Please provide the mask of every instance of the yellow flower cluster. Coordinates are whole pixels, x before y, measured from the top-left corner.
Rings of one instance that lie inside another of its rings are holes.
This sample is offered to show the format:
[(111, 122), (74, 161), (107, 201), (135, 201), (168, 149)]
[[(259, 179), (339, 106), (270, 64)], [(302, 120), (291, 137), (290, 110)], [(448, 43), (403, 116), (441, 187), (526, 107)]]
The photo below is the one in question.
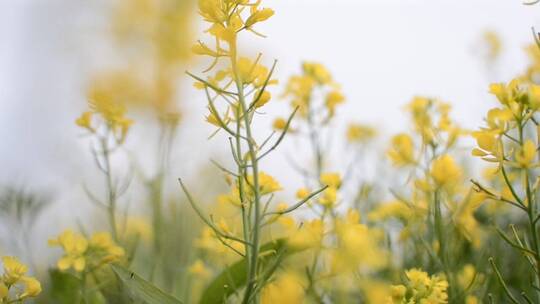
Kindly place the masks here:
[(448, 286), (448, 282), (442, 277), (436, 275), (430, 276), (425, 272), (418, 269), (411, 269), (405, 272), (407, 282), (403, 285), (398, 285), (392, 286), (392, 293), (391, 297), (388, 301), (389, 304), (443, 304), (448, 303), (448, 296), (447, 292)]
[[(126, 137), (129, 129), (133, 122), (133, 121), (125, 116), (126, 112), (126, 108), (124, 104), (120, 103), (118, 100), (114, 100), (114, 96), (110, 96), (110, 92), (103, 91), (105, 88), (94, 87), (89, 94), (89, 104), (90, 110), (82, 113), (80, 117), (75, 120), (76, 124), (92, 133), (96, 133), (103, 124), (107, 130), (110, 131), (118, 143), (122, 143)], [(98, 116), (101, 120), (96, 120), (94, 116)]]
[(305, 299), (305, 283), (299, 275), (291, 272), (286, 272), (278, 275), (276, 279), (265, 286), (261, 293), (261, 304), (288, 303), (304, 303)]
[(328, 208), (332, 207), (336, 204), (338, 199), (337, 195), (338, 191), (341, 186), (341, 176), (337, 173), (323, 173), (320, 177), (320, 183), (325, 186), (329, 186), (324, 191), (319, 199), (319, 203), (323, 206)]
[(28, 271), (27, 266), (21, 263), (17, 258), (10, 256), (2, 256), (2, 261), (4, 272), (0, 279), (0, 303), (21, 303), (29, 298), (32, 298), (38, 296), (42, 290), (40, 282), (35, 277), (25, 276)]
[(371, 269), (369, 270), (379, 269), (387, 265), (388, 259), (388, 253), (383, 249), (382, 242), (384, 239), (384, 232), (360, 223), (360, 214), (355, 210), (350, 209), (343, 219), (338, 219), (335, 224), (335, 230), (338, 245), (333, 251), (331, 258), (332, 269), (333, 273), (346, 273), (350, 271), (357, 271), (357, 269)]
[(489, 111), (486, 120), (487, 126), (473, 133), (477, 143), (478, 147), (473, 150), (473, 155), (478, 156), (487, 161), (501, 164), (505, 161), (512, 166), (522, 168), (527, 168), (536, 167), (538, 163), (536, 156), (536, 144), (530, 139), (523, 140), (512, 155), (511, 150), (505, 151), (502, 141), (504, 135), (512, 138), (511, 133), (516, 130), (522, 135), (523, 126), (531, 119), (533, 114), (540, 108), (540, 86), (517, 79), (516, 79), (507, 84), (500, 83), (491, 85), (490, 92), (496, 96), (502, 108), (494, 108)]
[(355, 124), (357, 123), (349, 125), (347, 130), (346, 135), (347, 140), (351, 143), (365, 143), (369, 141), (374, 138), (377, 134), (377, 130), (370, 126), (361, 124)]
[(124, 257), (125, 253), (124, 249), (116, 244), (112, 239), (111, 235), (107, 232), (99, 232), (94, 234), (88, 239), (82, 235), (71, 230), (65, 230), (55, 239), (49, 240), (49, 246), (60, 246), (65, 254), (58, 260), (57, 265), (58, 269), (62, 271), (73, 269), (77, 272), (90, 272), (104, 265), (119, 261)]
[(345, 98), (337, 84), (333, 82), (331, 74), (322, 64), (314, 62), (304, 62), (302, 66), (302, 74), (293, 76), (288, 80), (283, 96), (291, 99), (291, 107), (297, 108), (302, 117), (306, 119), (315, 119), (311, 116), (322, 116), (322, 113), (312, 113), (317, 106), (313, 104), (314, 95), (319, 92), (325, 92), (324, 105), (326, 112), (325, 116), (322, 121), (327, 121), (334, 116), (337, 106), (345, 102)]
[[(282, 188), (278, 181), (271, 176), (263, 172), (258, 172), (258, 178), (259, 186), (258, 193), (262, 196), (270, 194), (282, 190)], [(231, 204), (235, 206), (240, 207), (242, 203), (240, 196), (239, 186), (236, 184), (231, 187), (230, 192), (226, 194), (222, 194), (218, 196), (217, 201), (222, 204)], [(244, 198), (246, 204), (247, 203), (253, 200), (255, 192), (250, 185), (253, 185), (253, 176), (248, 176), (246, 180), (248, 184), (248, 188), (246, 189), (246, 193), (247, 197)]]

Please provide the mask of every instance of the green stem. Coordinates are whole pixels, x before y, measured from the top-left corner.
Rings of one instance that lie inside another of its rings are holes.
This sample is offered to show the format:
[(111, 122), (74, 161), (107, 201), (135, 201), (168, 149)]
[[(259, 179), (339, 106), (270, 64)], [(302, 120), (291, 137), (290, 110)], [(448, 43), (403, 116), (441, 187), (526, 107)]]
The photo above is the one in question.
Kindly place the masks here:
[[(526, 191), (527, 201), (527, 214), (531, 236), (532, 243), (533, 247), (533, 251), (537, 253), (535, 257), (536, 267), (536, 271), (537, 275), (535, 281), (536, 279), (536, 285), (540, 284), (540, 261), (538, 257), (539, 249), (539, 243), (535, 220), (536, 216), (535, 211), (535, 200), (533, 197), (530, 184), (529, 172), (529, 168), (524, 168), (524, 179)], [(521, 121), (518, 121), (518, 127), (520, 147), (523, 147), (524, 142), (523, 125)], [(540, 294), (537, 290), (536, 294), (538, 299), (540, 299)]]
[(106, 137), (100, 138), (101, 148), (103, 153), (104, 163), (104, 171), (106, 178), (106, 184), (108, 195), (107, 204), (107, 208), (112, 237), (117, 243), (118, 239), (116, 217), (116, 193), (115, 188), (112, 181), (111, 169), (110, 158), (110, 153), (107, 141), (109, 139)]
[[(256, 144), (252, 134), (251, 125), (251, 119), (245, 99), (244, 92), (244, 84), (239, 75), (237, 66), (236, 41), (230, 43), (230, 57), (234, 80), (236, 86), (239, 106), (244, 125), (251, 163), (252, 179), (253, 200), (252, 204), (254, 208), (253, 215), (249, 212), (247, 218), (253, 217), (253, 224), (246, 227), (249, 231), (251, 235), (251, 248), (249, 256), (247, 256), (248, 262), (247, 284), (243, 299), (243, 303), (249, 303), (252, 298), (256, 299), (258, 297), (252, 297), (256, 284), (256, 280), (260, 238), (261, 220), (261, 207), (259, 187), (259, 181), (258, 174), (259, 174)], [(242, 179), (247, 178), (246, 170), (242, 168), (242, 175), (238, 178), (239, 184), (242, 183)], [(238, 133), (236, 137), (238, 148), (240, 139)], [(236, 119), (241, 119), (238, 115)], [(241, 157), (242, 153), (237, 155)]]

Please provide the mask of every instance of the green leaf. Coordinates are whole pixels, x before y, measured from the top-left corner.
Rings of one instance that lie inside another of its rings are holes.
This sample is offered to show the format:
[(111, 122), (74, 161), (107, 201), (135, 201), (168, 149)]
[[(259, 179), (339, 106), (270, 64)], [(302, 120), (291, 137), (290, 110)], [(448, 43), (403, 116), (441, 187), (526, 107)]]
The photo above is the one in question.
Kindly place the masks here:
[(49, 273), (51, 281), (51, 296), (55, 303), (67, 304), (70, 303), (77, 303), (80, 299), (80, 280), (76, 277), (71, 274), (60, 271), (56, 269), (51, 269)]
[[(72, 274), (67, 272), (63, 272), (56, 269), (50, 269), (49, 273), (51, 280), (51, 297), (54, 301), (54, 303), (63, 304), (81, 303), (82, 299), (81, 280)], [(107, 302), (100, 291), (95, 290), (87, 293), (87, 303), (92, 304), (102, 304)]]
[[(199, 304), (217, 304), (226, 302), (227, 298), (238, 291), (247, 284), (247, 263), (244, 258), (228, 267), (209, 284), (202, 295)], [(277, 258), (283, 258), (286, 256), (298, 251), (287, 247), (285, 239), (279, 239), (263, 244), (260, 249), (259, 262), (258, 262), (262, 269), (269, 265), (272, 268), (272, 262)], [(275, 269), (268, 269), (271, 271), (275, 270)]]
[(157, 287), (153, 284), (145, 280), (133, 272), (121, 266), (117, 265), (111, 266), (120, 279), (136, 298), (148, 304), (182, 304), (182, 302), (171, 295), (163, 291)]

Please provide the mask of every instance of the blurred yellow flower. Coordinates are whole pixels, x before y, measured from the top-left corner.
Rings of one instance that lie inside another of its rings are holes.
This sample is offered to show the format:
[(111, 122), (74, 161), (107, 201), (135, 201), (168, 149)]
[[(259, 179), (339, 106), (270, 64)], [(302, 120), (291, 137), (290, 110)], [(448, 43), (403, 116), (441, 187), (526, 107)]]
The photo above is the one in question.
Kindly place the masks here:
[[(282, 190), (282, 188), (278, 181), (276, 180), (271, 176), (263, 172), (259, 172), (258, 177), (259, 187), (259, 191), (260, 195), (266, 195), (277, 191)], [(253, 176), (248, 176), (247, 180), (249, 184), (253, 185)], [(253, 190), (254, 189), (249, 188), (247, 192), (251, 194), (249, 195), (254, 195)]]
[(327, 208), (329, 208), (335, 205), (337, 201), (337, 189), (334, 187), (327, 187), (319, 197), (318, 203)]
[(369, 126), (360, 124), (350, 124), (347, 129), (346, 136), (347, 140), (351, 143), (364, 143), (370, 140), (375, 137), (377, 133), (376, 129), (373, 128)]
[(325, 101), (325, 104), (331, 117), (332, 115), (333, 117), (337, 105), (344, 103), (345, 99), (344, 95), (340, 92), (336, 90), (333, 90), (327, 94)]
[(439, 157), (433, 161), (430, 173), (434, 180), (436, 184), (442, 187), (446, 186), (450, 186), (455, 184), (459, 182), (462, 174), (462, 170), (455, 162), (453, 158), (449, 155), (446, 154)]
[(391, 148), (387, 152), (388, 157), (392, 160), (393, 164), (397, 166), (402, 166), (409, 165), (417, 163), (414, 158), (414, 146), (412, 138), (408, 134), (400, 133), (402, 134), (395, 135), (392, 139), (392, 144)]
[(284, 119), (284, 118), (278, 117), (280, 118), (276, 118), (273, 122), (273, 126), (272, 124), (273, 129), (277, 131), (281, 131), (285, 130), (285, 129), (287, 125), (287, 120)]
[(330, 73), (327, 68), (323, 65), (319, 63), (315, 62), (304, 62), (302, 66), (305, 74), (311, 77), (319, 84), (331, 84), (332, 82), (332, 77)]
[(300, 199), (304, 199), (308, 197), (309, 196), (311, 192), (306, 188), (301, 188), (297, 190), (296, 194), (296, 198)]
[(290, 227), (291, 230), (288, 234), (288, 243), (290, 247), (301, 249), (316, 248), (320, 246), (323, 237), (324, 229), (324, 223), (319, 219), (306, 222), (299, 228), (294, 227)]
[(526, 140), (521, 148), (517, 151), (516, 150), (515, 158), (518, 166), (522, 168), (530, 168), (530, 167), (535, 165), (534, 163), (537, 156), (537, 148), (533, 141), (531, 140)]
[(102, 259), (103, 262), (109, 262), (116, 261), (123, 257), (125, 253), (124, 249), (116, 244), (111, 237), (110, 233), (106, 232), (98, 232), (93, 234), (90, 239), (89, 244), (92, 248), (99, 249), (104, 251), (104, 256)]
[(405, 272), (407, 280), (406, 284), (402, 285), (397, 285), (392, 287), (392, 293), (389, 299), (389, 303), (396, 304), (414, 303), (439, 304), (446, 304), (448, 300), (448, 296), (447, 292), (448, 286), (448, 282), (444, 279), (438, 276), (430, 276), (425, 272), (418, 269), (411, 269)]
[(256, 23), (265, 21), (274, 15), (274, 11), (272, 9), (268, 8), (258, 9), (257, 5), (253, 5), (251, 8), (251, 13), (247, 20), (245, 22), (245, 27), (248, 28), (252, 27)]
[(320, 177), (320, 180), (322, 184), (337, 189), (341, 187), (341, 183), (342, 183), (340, 174), (338, 173), (322, 173)]
[(193, 275), (205, 279), (203, 278), (208, 278), (211, 274), (210, 270), (208, 269), (202, 260), (198, 259), (188, 268), (189, 273)]
[(84, 255), (88, 247), (88, 241), (83, 236), (72, 231), (68, 229), (59, 235), (57, 239), (53, 239), (49, 240), (49, 246), (60, 246), (64, 251), (64, 256), (58, 260), (57, 267), (61, 270), (66, 270), (72, 267), (79, 272), (83, 271), (86, 266), (86, 260)]
[(24, 286), (24, 290), (23, 293), (19, 296), (22, 298), (31, 297), (35, 297), (41, 293), (42, 289), (40, 282), (36, 279), (32, 277), (22, 277), (21, 280)]
[(25, 275), (28, 270), (27, 266), (21, 263), (17, 258), (10, 256), (2, 256), (2, 261), (4, 269), (4, 273), (2, 279), (6, 284), (11, 285), (15, 284), (17, 282)]
[(305, 297), (304, 284), (298, 275), (291, 273), (281, 273), (275, 280), (270, 282), (262, 289), (261, 296), (261, 303), (264, 304), (287, 303), (303, 303)]
[[(2, 260), (4, 271), (3, 275), (0, 278), (0, 303), (18, 303), (30, 297), (35, 297), (40, 294), (42, 290), (40, 282), (35, 277), (24, 276), (28, 270), (27, 266), (20, 262), (16, 257), (8, 256), (3, 256)], [(16, 291), (12, 294), (17, 298), (10, 298), (10, 291)]]
[(254, 99), (253, 102), (255, 103), (255, 107), (258, 108), (262, 107), (263, 106), (267, 103), (268, 103), (271, 98), (271, 94), (267, 91), (266, 90), (261, 93), (257, 93), (254, 95)]
[(8, 288), (4, 282), (0, 281), (0, 299), (3, 299), (7, 297), (9, 293), (9, 289)]
[(84, 111), (78, 119), (76, 119), (76, 124), (81, 127), (89, 130), (92, 132), (94, 132), (95, 131), (93, 127), (92, 126), (92, 117), (93, 113), (89, 111), (86, 111), (85, 113)]

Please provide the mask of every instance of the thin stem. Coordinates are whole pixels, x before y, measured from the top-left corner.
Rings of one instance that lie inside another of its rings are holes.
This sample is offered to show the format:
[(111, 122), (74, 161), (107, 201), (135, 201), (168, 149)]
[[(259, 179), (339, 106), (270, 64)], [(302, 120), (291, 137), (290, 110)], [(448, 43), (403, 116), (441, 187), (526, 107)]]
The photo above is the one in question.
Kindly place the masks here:
[(108, 141), (107, 137), (100, 137), (100, 142), (103, 155), (104, 163), (104, 171), (106, 178), (106, 185), (108, 194), (107, 205), (109, 221), (110, 226), (113, 239), (118, 242), (117, 224), (116, 221), (116, 204), (117, 206), (115, 187), (112, 181), (111, 167), (110, 160), (110, 152), (107, 141)]

